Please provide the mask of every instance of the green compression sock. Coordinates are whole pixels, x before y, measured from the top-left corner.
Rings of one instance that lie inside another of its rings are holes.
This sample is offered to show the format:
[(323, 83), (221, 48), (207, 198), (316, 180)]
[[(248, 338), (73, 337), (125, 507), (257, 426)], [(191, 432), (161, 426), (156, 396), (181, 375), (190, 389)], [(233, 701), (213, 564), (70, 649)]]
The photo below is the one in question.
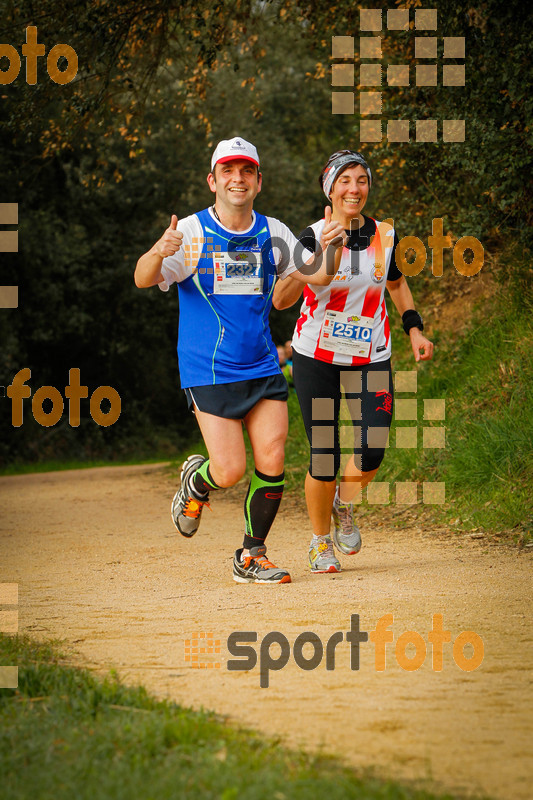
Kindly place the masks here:
[(263, 544), (276, 516), (282, 498), (284, 486), (284, 473), (277, 476), (269, 476), (255, 470), (249, 486), (244, 505), (244, 511), (246, 526), (246, 532), (244, 537), (243, 548), (249, 549)]
[(221, 488), (212, 478), (209, 468), (210, 461), (206, 460), (198, 469), (194, 474), (192, 481), (195, 490), (202, 496), (213, 490), (219, 489)]

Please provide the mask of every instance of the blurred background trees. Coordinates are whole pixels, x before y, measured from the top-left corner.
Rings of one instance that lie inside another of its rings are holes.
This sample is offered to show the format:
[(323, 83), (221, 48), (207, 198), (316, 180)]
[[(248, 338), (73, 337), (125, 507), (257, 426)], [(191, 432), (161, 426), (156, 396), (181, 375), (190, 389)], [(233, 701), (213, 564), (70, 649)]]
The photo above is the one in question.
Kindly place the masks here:
[[(376, 216), (394, 217), (400, 235), (429, 236), (432, 217), (442, 217), (451, 236), (476, 235), (491, 253), (514, 243), (521, 252), (530, 245), (532, 213), (531, 174), (530, 13), (522, 2), (441, 0), (425, 6), (439, 9), (438, 36), (466, 36), (466, 87), (384, 88), (384, 119), (467, 119), (467, 138), (462, 144), (359, 144), (359, 117), (331, 114), (331, 36), (359, 34), (359, 4), (345, 0), (301, 6), (294, 2), (137, 0), (69, 2), (54, 0), (3, 2), (0, 39), (21, 51), (27, 25), (35, 25), (46, 51), (59, 42), (71, 45), (78, 54), (79, 70), (74, 82), (61, 86), (48, 79), (45, 58), (39, 59), (37, 85), (26, 84), (24, 61), (18, 78), (0, 91), (0, 201), (19, 203), (19, 254), (1, 254), (2, 285), (19, 284), (19, 309), (0, 311), (1, 362), (0, 381), (6, 386), (21, 367), (32, 368), (31, 388), (52, 385), (63, 391), (70, 367), (78, 367), (90, 393), (102, 383), (116, 387), (122, 398), (122, 415), (114, 427), (100, 428), (89, 418), (87, 401), (80, 428), (70, 428), (67, 412), (56, 426), (46, 429), (34, 423), (27, 400), (23, 428), (12, 428), (8, 399), (0, 408), (0, 459), (9, 460), (112, 458), (170, 452), (190, 435), (192, 427), (179, 387), (175, 349), (178, 315), (177, 292), (137, 291), (132, 276), (137, 258), (162, 234), (173, 212), (181, 218), (208, 205), (213, 200), (206, 183), (211, 151), (219, 139), (240, 135), (255, 142), (261, 156), (264, 184), (256, 209), (285, 221), (296, 233), (323, 213), (324, 199), (316, 179), (327, 156), (337, 148), (363, 149), (377, 176), (368, 210)], [(416, 63), (412, 31), (386, 35), (383, 63)], [(272, 315), (274, 339), (284, 341), (292, 332), (295, 311)], [(527, 292), (530, 281), (529, 263), (522, 257), (514, 280)], [(422, 5), (415, 2), (372, 4), (383, 9)], [(416, 282), (416, 292), (423, 291), (428, 275)]]

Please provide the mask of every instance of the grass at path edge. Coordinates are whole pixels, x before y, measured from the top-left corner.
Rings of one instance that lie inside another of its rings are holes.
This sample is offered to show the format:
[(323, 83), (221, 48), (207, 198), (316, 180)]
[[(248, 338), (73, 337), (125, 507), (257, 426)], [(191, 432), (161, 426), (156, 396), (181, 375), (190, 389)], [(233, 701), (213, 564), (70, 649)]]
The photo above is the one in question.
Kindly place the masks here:
[(436, 794), (413, 785), (382, 780), (370, 775), (359, 775), (325, 756), (316, 757), (284, 748), (277, 741), (231, 726), (213, 713), (192, 711), (167, 701), (158, 701), (142, 687), (126, 688), (113, 673), (103, 681), (86, 670), (68, 666), (56, 643), (37, 643), (24, 636), (10, 637), (0, 635), (0, 665), (19, 665), (19, 689), (0, 689), (0, 782), (3, 800), (18, 800), (22, 798), (96, 800), (168, 800), (189, 795), (201, 799), (242, 800), (300, 800), (326, 797), (330, 800), (451, 800), (456, 795)]

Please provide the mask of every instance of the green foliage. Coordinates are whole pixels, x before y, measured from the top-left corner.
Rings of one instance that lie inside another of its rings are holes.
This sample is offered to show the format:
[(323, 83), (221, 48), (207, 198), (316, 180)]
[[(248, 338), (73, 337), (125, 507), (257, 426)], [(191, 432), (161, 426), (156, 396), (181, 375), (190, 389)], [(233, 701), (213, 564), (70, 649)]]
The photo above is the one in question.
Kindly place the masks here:
[[(521, 542), (530, 539), (533, 533), (531, 502), (533, 466), (531, 443), (533, 432), (533, 412), (530, 401), (533, 381), (533, 361), (530, 344), (533, 334), (531, 319), (532, 297), (524, 292), (519, 303), (501, 302), (502, 293), (498, 292), (473, 314), (470, 322), (456, 339), (449, 337), (446, 330), (436, 331), (433, 337), (436, 347), (434, 362), (418, 367), (418, 398), (444, 398), (446, 402), (446, 421), (430, 423), (423, 421), (423, 404), (419, 402), (418, 447), (414, 450), (391, 447), (380, 470), (380, 480), (445, 481), (446, 505), (435, 508), (443, 517), (467, 528), (479, 526), (499, 533), (512, 531)], [(446, 445), (444, 449), (422, 449), (421, 428), (427, 424), (446, 427)], [(402, 332), (397, 322), (393, 328), (395, 346), (394, 369), (413, 369), (412, 356), (407, 345), (401, 342)], [(396, 428), (413, 423), (394, 422), (390, 441), (395, 442)], [(509, 275), (506, 286), (515, 280)], [(503, 296), (512, 297), (512, 292), (506, 291)]]
[[(531, 126), (532, 102), (528, 88), (531, 78), (530, 14), (527, 6), (517, 0), (491, 0), (476, 8), (463, 0), (450, 0), (434, 4), (438, 11), (439, 74), (437, 87), (411, 87), (387, 92), (384, 116), (390, 119), (439, 119), (439, 141), (434, 144), (421, 143), (397, 144), (382, 143), (371, 147), (371, 158), (376, 161), (381, 181), (377, 192), (381, 205), (396, 219), (400, 219), (405, 234), (420, 235), (421, 226), (434, 217), (443, 217), (453, 239), (470, 234), (485, 243), (508, 243), (512, 237), (530, 248), (533, 214)], [(442, 86), (440, 64), (464, 63), (461, 59), (442, 59), (442, 36), (465, 36), (465, 87)], [(384, 71), (389, 63), (410, 63), (411, 85), (415, 75), (414, 39), (412, 32), (386, 37)], [(442, 142), (440, 124), (445, 119), (466, 119), (466, 137), (465, 142), (452, 144)]]

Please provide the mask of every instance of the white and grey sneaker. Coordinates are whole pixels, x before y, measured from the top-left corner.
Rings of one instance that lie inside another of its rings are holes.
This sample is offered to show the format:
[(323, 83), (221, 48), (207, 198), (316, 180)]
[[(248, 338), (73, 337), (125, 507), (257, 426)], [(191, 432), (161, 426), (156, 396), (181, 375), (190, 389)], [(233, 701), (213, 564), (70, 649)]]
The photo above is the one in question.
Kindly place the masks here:
[(190, 455), (182, 466), (180, 480), (180, 488), (173, 498), (171, 509), (171, 514), (174, 525), (183, 536), (190, 538), (195, 534), (199, 526), (203, 506), (208, 504), (209, 494), (199, 495), (192, 485), (192, 476), (206, 459), (200, 455)]
[(355, 524), (353, 503), (342, 503), (339, 496), (339, 489), (337, 488), (332, 510), (332, 517), (334, 525), (333, 536), (333, 540), (336, 548), (345, 555), (351, 555), (359, 552), (362, 545), (361, 535), (358, 526)]
[(308, 555), (311, 571), (315, 573), (337, 573), (341, 571), (341, 566), (335, 554), (330, 536), (313, 536), (310, 546)]
[(292, 582), (290, 575), (287, 571), (277, 567), (266, 558), (266, 545), (249, 548), (249, 555), (242, 557), (242, 547), (235, 552), (233, 563), (233, 580), (239, 583), (250, 583), (283, 584)]

